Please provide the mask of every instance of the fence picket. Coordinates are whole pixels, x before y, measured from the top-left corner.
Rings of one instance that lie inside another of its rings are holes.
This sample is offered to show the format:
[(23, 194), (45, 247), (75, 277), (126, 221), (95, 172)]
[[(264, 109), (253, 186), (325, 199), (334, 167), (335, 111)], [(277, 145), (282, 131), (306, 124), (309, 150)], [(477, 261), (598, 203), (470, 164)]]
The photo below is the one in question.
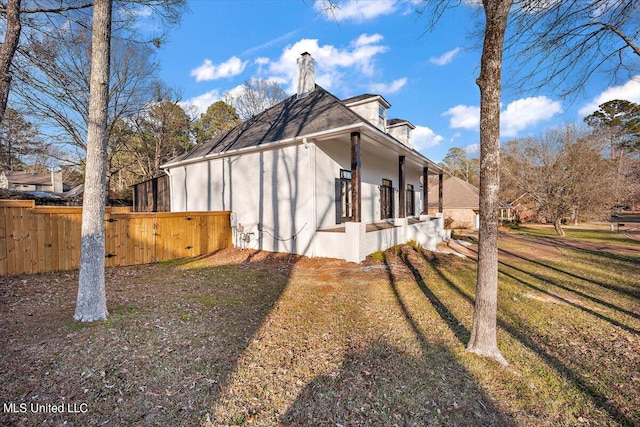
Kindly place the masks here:
[[(133, 265), (201, 255), (231, 246), (230, 212), (133, 213), (124, 208), (107, 208), (105, 220), (112, 219), (105, 224), (105, 255), (110, 254), (105, 261), (106, 266)], [(78, 269), (80, 260), (81, 226), (82, 208), (36, 206), (30, 201), (0, 200), (0, 275), (46, 272), (60, 270)]]

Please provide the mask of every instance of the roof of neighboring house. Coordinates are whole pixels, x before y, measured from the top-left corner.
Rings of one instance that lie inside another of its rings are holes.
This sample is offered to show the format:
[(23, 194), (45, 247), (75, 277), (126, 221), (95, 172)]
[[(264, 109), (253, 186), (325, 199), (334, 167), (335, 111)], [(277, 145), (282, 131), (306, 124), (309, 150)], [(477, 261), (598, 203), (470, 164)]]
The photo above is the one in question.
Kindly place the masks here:
[(7, 171), (3, 172), (9, 183), (15, 184), (28, 185), (52, 185), (52, 180), (51, 173), (37, 174), (28, 172), (18, 171)]
[[(226, 133), (201, 145), (186, 153), (170, 161), (161, 167), (168, 167), (185, 162), (197, 161), (205, 157), (245, 148), (256, 147), (266, 144), (290, 140), (304, 136), (318, 134), (324, 132), (369, 123), (364, 118), (345, 105), (345, 101), (341, 101), (336, 97), (316, 84), (315, 90), (301, 98), (294, 95), (258, 114), (254, 117), (240, 124)], [(369, 125), (371, 131), (391, 139), (401, 145), (400, 141)], [(423, 155), (414, 150), (406, 149), (427, 160)], [(380, 95), (362, 95), (366, 98)]]
[[(473, 185), (459, 178), (453, 176), (446, 179), (443, 183), (443, 207), (446, 209), (468, 209), (479, 210), (479, 189)], [(438, 205), (437, 196), (433, 202), (431, 197), (429, 205), (432, 208)], [(430, 188), (433, 188), (434, 183), (430, 183)]]

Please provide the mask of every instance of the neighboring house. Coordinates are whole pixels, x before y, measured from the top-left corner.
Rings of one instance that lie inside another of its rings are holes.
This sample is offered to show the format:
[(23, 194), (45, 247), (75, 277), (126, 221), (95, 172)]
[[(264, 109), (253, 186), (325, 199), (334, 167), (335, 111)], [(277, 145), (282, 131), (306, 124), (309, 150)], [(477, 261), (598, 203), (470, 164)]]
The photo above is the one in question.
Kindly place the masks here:
[[(443, 212), (445, 220), (449, 218), (454, 221), (449, 224), (449, 228), (457, 228), (478, 229), (479, 225), (479, 189), (473, 185), (457, 177), (451, 176), (444, 180), (443, 187)], [(429, 203), (430, 212), (434, 212), (439, 207), (434, 203)], [(433, 178), (428, 186), (431, 188), (437, 188)]]
[(433, 221), (423, 214), (429, 201), (420, 183), (431, 175), (442, 175), (442, 169), (412, 148), (410, 136), (414, 125), (404, 120), (387, 121), (388, 102), (380, 95), (363, 95), (342, 101), (315, 83), (313, 58), (306, 52), (298, 60), (298, 93), (239, 125), (217, 139), (207, 142), (162, 166), (170, 178), (171, 211), (231, 210), (235, 244), (242, 247), (315, 256), (340, 258), (359, 263), (369, 254), (412, 239), (431, 249), (446, 235), (441, 217)]
[(5, 171), (0, 173), (0, 188), (27, 192), (28, 191), (50, 192), (57, 193), (62, 193), (64, 189), (61, 172), (55, 172), (39, 174), (19, 171)]
[(510, 202), (504, 202), (501, 207), (500, 212), (500, 220), (508, 222), (524, 222), (535, 221), (537, 217), (537, 205), (535, 200), (529, 193), (525, 193)]

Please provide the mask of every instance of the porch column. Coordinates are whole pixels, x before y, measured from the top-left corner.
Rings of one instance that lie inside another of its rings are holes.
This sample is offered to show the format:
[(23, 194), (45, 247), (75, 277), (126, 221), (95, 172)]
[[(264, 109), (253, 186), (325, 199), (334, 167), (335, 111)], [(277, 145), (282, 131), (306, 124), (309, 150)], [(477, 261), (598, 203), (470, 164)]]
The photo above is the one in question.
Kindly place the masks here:
[(443, 212), (443, 174), (441, 171), (439, 174), (439, 199), (438, 212), (441, 213)]
[(361, 166), (360, 147), (361, 137), (360, 132), (351, 132), (351, 176), (352, 198), (352, 210), (353, 222), (361, 222), (361, 177), (360, 170)]
[(405, 156), (399, 156), (399, 201), (398, 218), (406, 218), (406, 205), (405, 172)]
[(428, 167), (423, 167), (423, 201), (422, 214), (424, 215), (428, 215), (428, 206), (429, 202), (428, 197)]

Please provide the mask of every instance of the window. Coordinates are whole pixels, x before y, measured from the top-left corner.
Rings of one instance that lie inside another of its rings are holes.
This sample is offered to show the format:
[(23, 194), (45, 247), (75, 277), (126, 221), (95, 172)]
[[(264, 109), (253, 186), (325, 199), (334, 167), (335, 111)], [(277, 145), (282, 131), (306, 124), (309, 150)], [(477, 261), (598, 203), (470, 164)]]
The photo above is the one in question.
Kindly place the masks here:
[(392, 181), (387, 179), (383, 179), (380, 188), (381, 219), (384, 220), (389, 218), (393, 218), (394, 213), (393, 210), (394, 201), (393, 198), (393, 192)]
[(407, 186), (406, 195), (406, 205), (407, 215), (410, 216), (414, 216), (415, 214), (415, 193), (414, 188), (412, 184), (408, 184)]
[(385, 129), (386, 127), (386, 109), (381, 105), (379, 105), (379, 125), (381, 129)]
[(340, 178), (336, 179), (335, 189), (336, 217), (336, 224), (338, 224), (352, 220), (352, 196), (351, 175), (351, 171), (347, 170), (340, 170)]

